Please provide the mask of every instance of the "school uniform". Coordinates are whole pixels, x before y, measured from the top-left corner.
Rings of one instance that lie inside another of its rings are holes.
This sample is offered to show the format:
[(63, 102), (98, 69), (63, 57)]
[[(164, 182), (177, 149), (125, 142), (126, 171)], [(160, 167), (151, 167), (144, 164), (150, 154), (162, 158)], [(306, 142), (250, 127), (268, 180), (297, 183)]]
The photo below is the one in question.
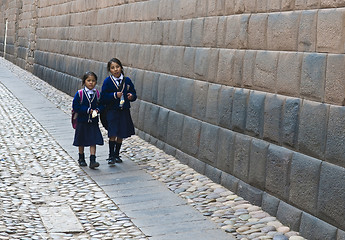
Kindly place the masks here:
[[(113, 77), (115, 76), (110, 76), (105, 79), (102, 86), (101, 97), (101, 101), (102, 105), (105, 105), (107, 109), (108, 136), (111, 137), (127, 138), (135, 134), (134, 125), (130, 113), (130, 103), (137, 99), (136, 91), (132, 82), (130, 78), (126, 77), (122, 75), (118, 78)], [(122, 91), (123, 95), (123, 99), (119, 98), (116, 93)], [(133, 97), (131, 101), (127, 97), (127, 93), (131, 93)], [(123, 100), (123, 104), (121, 104), (121, 100)]]
[(74, 97), (72, 106), (74, 111), (78, 113), (77, 118), (77, 125), (75, 133), (73, 145), (76, 146), (84, 146), (103, 145), (104, 143), (102, 135), (100, 131), (98, 122), (99, 117), (92, 118), (90, 111), (92, 109), (96, 109), (100, 112), (104, 107), (99, 104), (96, 93), (96, 89), (90, 90), (86, 86), (83, 90), (83, 94), (82, 101), (81, 100), (78, 91)]

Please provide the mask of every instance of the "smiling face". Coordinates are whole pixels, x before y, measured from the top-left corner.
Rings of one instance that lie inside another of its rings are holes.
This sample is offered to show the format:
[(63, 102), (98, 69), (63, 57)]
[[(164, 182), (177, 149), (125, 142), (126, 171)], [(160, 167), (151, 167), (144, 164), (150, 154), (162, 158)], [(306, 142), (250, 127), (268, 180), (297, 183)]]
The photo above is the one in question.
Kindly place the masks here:
[(91, 90), (92, 89), (95, 87), (97, 82), (94, 76), (90, 75), (86, 78), (85, 83), (85, 85), (87, 88)]
[(115, 62), (112, 62), (110, 65), (110, 69), (109, 67), (110, 72), (114, 77), (118, 78), (122, 75), (121, 74), (122, 69), (120, 65)]

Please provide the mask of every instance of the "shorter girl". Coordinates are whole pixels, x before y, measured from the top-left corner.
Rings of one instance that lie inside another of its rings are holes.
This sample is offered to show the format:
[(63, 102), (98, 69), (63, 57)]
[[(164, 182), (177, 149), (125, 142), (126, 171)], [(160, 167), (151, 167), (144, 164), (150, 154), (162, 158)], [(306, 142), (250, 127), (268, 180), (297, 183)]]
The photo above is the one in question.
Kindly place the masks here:
[(97, 81), (97, 77), (95, 73), (91, 72), (86, 72), (82, 78), (83, 89), (78, 91), (74, 97), (72, 107), (73, 111), (77, 113), (77, 125), (75, 133), (73, 145), (79, 147), (79, 157), (78, 162), (80, 166), (87, 166), (87, 163), (85, 162), (84, 147), (90, 146), (90, 163), (89, 167), (92, 169), (99, 166), (99, 164), (96, 160), (96, 145), (102, 145), (104, 144), (102, 135), (99, 128), (98, 121), (98, 113), (103, 109), (103, 105), (99, 105), (99, 92), (95, 88)]

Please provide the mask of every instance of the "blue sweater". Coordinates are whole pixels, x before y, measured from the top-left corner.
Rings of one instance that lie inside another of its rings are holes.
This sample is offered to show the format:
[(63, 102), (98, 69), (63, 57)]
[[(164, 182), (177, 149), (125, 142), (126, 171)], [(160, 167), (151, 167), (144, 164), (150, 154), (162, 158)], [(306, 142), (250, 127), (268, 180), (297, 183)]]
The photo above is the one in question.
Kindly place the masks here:
[[(120, 102), (120, 98), (118, 98), (113, 94), (116, 92), (121, 92), (122, 88), (118, 89), (113, 82), (110, 77), (107, 77), (104, 81), (102, 86), (101, 97), (101, 104), (103, 105), (107, 105), (108, 108), (116, 110), (121, 108), (119, 106)], [(124, 87), (123, 94), (125, 102), (124, 103), (122, 109), (129, 109), (130, 107), (130, 102), (134, 102), (137, 98), (136, 91), (132, 82), (130, 78), (126, 77), (124, 79)], [(133, 99), (131, 100), (128, 99), (127, 96), (128, 93), (131, 93), (133, 95)]]
[(94, 118), (93, 119), (89, 113), (91, 109), (96, 110), (97, 108), (98, 112), (103, 111), (104, 107), (104, 106), (99, 103), (99, 100), (97, 100), (97, 96), (94, 97), (92, 102), (91, 103), (91, 107), (90, 109), (90, 104), (86, 95), (85, 91), (83, 91), (83, 100), (81, 103), (80, 100), (78, 90), (74, 97), (72, 105), (73, 110), (78, 113), (77, 120), (78, 124), (80, 121), (80, 123), (85, 122), (83, 123), (89, 122), (93, 122), (91, 123), (98, 122), (98, 117)]

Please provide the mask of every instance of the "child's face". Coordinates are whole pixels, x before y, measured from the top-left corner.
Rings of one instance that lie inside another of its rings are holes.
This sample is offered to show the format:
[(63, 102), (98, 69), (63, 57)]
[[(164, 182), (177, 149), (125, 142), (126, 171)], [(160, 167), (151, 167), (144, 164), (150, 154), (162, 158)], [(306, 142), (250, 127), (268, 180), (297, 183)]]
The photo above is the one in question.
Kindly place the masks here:
[(114, 62), (112, 62), (110, 66), (110, 72), (114, 77), (119, 78), (121, 75), (121, 66)]
[(91, 75), (85, 80), (85, 86), (89, 89), (91, 90), (92, 89), (95, 87), (97, 82), (96, 81), (95, 77)]

